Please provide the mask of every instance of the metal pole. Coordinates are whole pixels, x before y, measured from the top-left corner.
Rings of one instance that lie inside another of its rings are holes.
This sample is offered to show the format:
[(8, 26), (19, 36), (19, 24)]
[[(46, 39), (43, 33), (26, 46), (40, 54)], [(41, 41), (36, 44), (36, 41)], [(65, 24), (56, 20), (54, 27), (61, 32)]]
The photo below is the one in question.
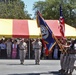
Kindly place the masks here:
[(29, 60), (30, 58), (30, 38), (29, 40)]

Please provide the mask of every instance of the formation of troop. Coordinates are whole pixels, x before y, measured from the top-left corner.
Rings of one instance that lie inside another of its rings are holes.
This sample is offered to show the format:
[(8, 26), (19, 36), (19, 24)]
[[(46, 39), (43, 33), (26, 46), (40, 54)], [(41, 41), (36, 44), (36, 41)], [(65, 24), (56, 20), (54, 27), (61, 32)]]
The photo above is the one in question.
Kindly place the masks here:
[(76, 56), (76, 39), (68, 42), (64, 41), (66, 42), (62, 43), (63, 45), (62, 46), (64, 47), (63, 51), (61, 51), (60, 61), (61, 69), (58, 71), (63, 75), (72, 75), (73, 71), (76, 70), (76, 68), (74, 64), (75, 64)]
[[(62, 74), (67, 75), (72, 75), (74, 69), (76, 69), (76, 67), (74, 65), (76, 58), (76, 39), (74, 40), (73, 40), (69, 42), (65, 41), (67, 40), (64, 41), (60, 40), (61, 44), (59, 45), (63, 48), (59, 48), (57, 44), (55, 46), (51, 51), (51, 53), (54, 53), (53, 56), (55, 59), (57, 58), (58, 48), (61, 53), (60, 54), (60, 61), (61, 69), (58, 71)], [(9, 57), (13, 58), (11, 59), (19, 57), (20, 61), (20, 64), (24, 64), (24, 61), (26, 57), (28, 49), (27, 46), (28, 48), (26, 41), (27, 43), (27, 40), (23, 38), (22, 38), (18, 40), (16, 39), (12, 40), (12, 41), (11, 43), (11, 39), (3, 40), (0, 41), (0, 57), (4, 58), (8, 57), (6, 58), (11, 58)], [(40, 64), (40, 58), (42, 53), (41, 53), (43, 45), (41, 41), (41, 39), (37, 38), (35, 39), (33, 39), (32, 44), (32, 49), (34, 52), (35, 64), (38, 65)], [(47, 54), (49, 53), (47, 52), (46, 52)], [(44, 47), (43, 50), (45, 49)], [(49, 54), (50, 56), (50, 51)]]

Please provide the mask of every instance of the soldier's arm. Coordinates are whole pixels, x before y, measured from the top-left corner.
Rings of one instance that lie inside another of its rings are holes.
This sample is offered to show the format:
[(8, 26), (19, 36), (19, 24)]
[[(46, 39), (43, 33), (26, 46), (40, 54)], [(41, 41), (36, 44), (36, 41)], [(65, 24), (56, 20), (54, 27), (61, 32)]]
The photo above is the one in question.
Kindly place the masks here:
[(27, 51), (27, 43), (25, 43), (25, 48)]

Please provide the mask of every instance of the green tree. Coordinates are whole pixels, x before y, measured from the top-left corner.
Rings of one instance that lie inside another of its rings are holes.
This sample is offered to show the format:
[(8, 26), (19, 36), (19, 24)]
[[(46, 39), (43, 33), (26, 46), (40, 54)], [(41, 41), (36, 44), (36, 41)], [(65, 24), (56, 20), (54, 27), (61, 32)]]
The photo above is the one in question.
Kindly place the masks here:
[(19, 0), (10, 0), (6, 1), (6, 0), (4, 2), (0, 2), (0, 18), (6, 18), (19, 19), (30, 19), (30, 14), (27, 13), (29, 12), (23, 9), (26, 8), (24, 5), (23, 1)]
[(65, 23), (66, 23), (75, 27), (76, 27), (75, 22), (76, 24), (76, 0), (47, 0), (43, 1), (39, 1), (34, 3), (33, 10), (35, 10), (35, 15), (36, 13), (36, 11), (39, 10), (42, 14), (45, 20), (46, 19), (59, 19), (60, 15), (60, 12), (59, 14), (60, 10), (59, 7), (60, 9), (59, 5), (61, 4), (62, 6), (63, 14), (65, 19)]

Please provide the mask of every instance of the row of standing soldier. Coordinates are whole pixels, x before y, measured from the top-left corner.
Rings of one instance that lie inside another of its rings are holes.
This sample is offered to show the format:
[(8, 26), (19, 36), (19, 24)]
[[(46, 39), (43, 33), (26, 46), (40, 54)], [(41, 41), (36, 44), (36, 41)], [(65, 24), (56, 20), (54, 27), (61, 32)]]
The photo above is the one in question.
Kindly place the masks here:
[[(40, 40), (41, 39), (36, 38), (38, 39), (34, 39), (33, 43), (32, 41), (33, 48), (35, 55), (35, 64), (38, 64), (39, 65), (41, 53), (42, 44)], [(25, 41), (24, 40), (23, 38), (20, 42), (19, 46), (20, 56), (20, 60), (21, 64), (24, 64), (25, 56), (26, 58), (27, 49), (27, 45)]]
[[(74, 69), (76, 69), (76, 67), (74, 65), (76, 58), (76, 40), (71, 41), (73, 42), (67, 42), (67, 44), (68, 45), (62, 45), (64, 48), (65, 49), (61, 52), (60, 61), (61, 69), (59, 71), (61, 74), (66, 75), (72, 75)], [(64, 43), (64, 44), (66, 43), (66, 42)], [(62, 44), (63, 44), (63, 43), (62, 43)]]

